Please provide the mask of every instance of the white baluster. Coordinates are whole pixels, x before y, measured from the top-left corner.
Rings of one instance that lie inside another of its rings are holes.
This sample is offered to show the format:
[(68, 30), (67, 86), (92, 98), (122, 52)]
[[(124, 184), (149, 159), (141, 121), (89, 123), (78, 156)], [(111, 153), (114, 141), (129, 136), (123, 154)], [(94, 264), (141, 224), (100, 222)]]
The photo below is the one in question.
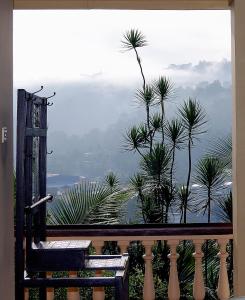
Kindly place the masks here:
[(170, 253), (168, 256), (170, 260), (170, 272), (169, 276), (168, 293), (169, 300), (179, 300), (180, 296), (180, 292), (178, 276), (177, 267), (177, 260), (179, 256), (176, 250), (177, 245), (178, 247), (179, 241), (177, 240), (170, 240), (169, 239), (168, 244), (170, 248)]
[(195, 251), (193, 254), (193, 255), (195, 259), (195, 271), (193, 287), (193, 296), (195, 300), (203, 300), (205, 296), (205, 288), (203, 276), (202, 261), (203, 255), (204, 257), (202, 250), (202, 245), (204, 242), (204, 240), (194, 240), (193, 243), (195, 246)]
[[(79, 288), (75, 287), (71, 287), (67, 289), (67, 299), (70, 300), (80, 300), (80, 292)], [(77, 273), (75, 272), (69, 272), (69, 277), (74, 278), (78, 277), (77, 276)]]
[(122, 240), (118, 242), (118, 246), (120, 247), (120, 253), (123, 254), (129, 252), (127, 250), (129, 242), (126, 240)]
[[(53, 300), (54, 298), (54, 288), (49, 287), (51, 288), (47, 288), (47, 300)], [(47, 273), (47, 278), (52, 278), (52, 273)]]
[[(93, 290), (93, 300), (104, 300), (105, 296), (105, 292), (103, 287), (94, 287)], [(104, 241), (93, 241), (93, 245), (95, 249), (96, 253), (97, 254), (101, 254), (102, 250), (102, 248), (104, 245)], [(99, 270), (97, 272), (96, 270), (95, 276), (99, 277), (102, 276), (103, 272)]]
[(226, 260), (228, 256), (228, 254), (226, 250), (227, 244), (230, 241), (226, 239), (220, 239), (219, 238), (218, 243), (220, 247), (220, 251), (218, 255), (220, 259), (220, 267), (219, 276), (217, 293), (220, 300), (226, 300), (230, 299), (230, 292), (228, 276), (227, 271), (227, 265)]
[(152, 251), (152, 246), (154, 243), (154, 241), (143, 241), (143, 244), (145, 248), (145, 255), (142, 257), (144, 257), (145, 265), (144, 286), (143, 289), (143, 299), (146, 300), (154, 300), (155, 298), (155, 291), (153, 278), (152, 259), (153, 258)]

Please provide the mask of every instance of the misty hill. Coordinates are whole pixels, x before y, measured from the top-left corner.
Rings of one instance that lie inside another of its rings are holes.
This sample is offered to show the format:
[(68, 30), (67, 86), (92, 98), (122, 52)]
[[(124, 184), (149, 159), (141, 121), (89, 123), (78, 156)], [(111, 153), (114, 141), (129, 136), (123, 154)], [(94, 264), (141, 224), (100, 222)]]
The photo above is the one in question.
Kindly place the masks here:
[[(55, 103), (49, 110), (49, 126), (48, 149), (55, 152), (48, 157), (48, 170), (52, 173), (67, 174), (81, 176), (91, 179), (101, 179), (110, 170), (116, 172), (124, 182), (137, 170), (138, 160), (138, 155), (124, 151), (123, 146), (124, 140), (123, 136), (128, 128), (134, 124), (138, 124), (144, 119), (144, 112), (135, 102), (135, 87), (112, 86), (96, 83), (96, 85), (88, 84), (56, 85), (57, 99), (53, 99)], [(178, 87), (173, 100), (167, 104), (166, 109), (167, 118), (172, 118), (176, 113), (176, 105), (178, 106), (190, 96), (198, 99), (204, 107), (208, 115), (207, 133), (203, 135), (193, 151), (194, 162), (204, 153), (215, 139), (225, 136), (231, 132), (231, 89), (229, 84), (222, 84), (219, 80), (211, 82), (202, 82), (193, 87)], [(186, 152), (178, 153), (177, 166), (178, 172), (177, 176), (179, 181), (183, 181), (185, 177), (187, 157)]]

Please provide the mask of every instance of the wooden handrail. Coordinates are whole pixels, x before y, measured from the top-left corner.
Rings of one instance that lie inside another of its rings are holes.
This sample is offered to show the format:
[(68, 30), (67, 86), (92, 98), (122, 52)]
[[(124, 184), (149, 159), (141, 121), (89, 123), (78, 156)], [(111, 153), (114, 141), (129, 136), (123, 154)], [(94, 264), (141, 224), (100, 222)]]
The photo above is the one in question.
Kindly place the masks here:
[(147, 224), (125, 225), (47, 225), (47, 236), (53, 237), (64, 236), (68, 237), (71, 236), (82, 236), (84, 237), (89, 236), (93, 236), (97, 237), (102, 236), (158, 236), (160, 235), (165, 236), (189, 236), (212, 235), (232, 235), (233, 231), (232, 224), (230, 223), (215, 223), (211, 224), (201, 223), (194, 224)]

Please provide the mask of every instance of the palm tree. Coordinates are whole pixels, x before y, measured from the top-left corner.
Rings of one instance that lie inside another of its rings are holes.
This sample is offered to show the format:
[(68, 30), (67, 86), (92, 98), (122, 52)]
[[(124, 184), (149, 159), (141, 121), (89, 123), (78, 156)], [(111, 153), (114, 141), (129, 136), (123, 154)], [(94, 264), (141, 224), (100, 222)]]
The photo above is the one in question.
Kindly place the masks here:
[(140, 57), (139, 56), (137, 49), (143, 47), (147, 45), (147, 42), (144, 35), (137, 29), (131, 29), (124, 34), (124, 40), (122, 40), (122, 45), (124, 49), (129, 50), (134, 50), (136, 57), (140, 70), (143, 81), (143, 91), (145, 90), (146, 86), (146, 82), (145, 77), (142, 66)]
[(153, 89), (153, 87), (149, 85), (144, 85), (146, 86), (142, 89), (144, 90), (138, 90), (136, 94), (136, 96), (137, 100), (145, 106), (146, 112), (146, 119), (149, 137), (150, 139), (150, 152), (152, 148), (152, 135), (150, 123), (150, 107), (153, 103), (155, 99), (155, 95)]
[(217, 191), (222, 188), (222, 184), (224, 183), (225, 177), (224, 171), (224, 167), (223, 163), (219, 159), (212, 157), (207, 156), (199, 160), (199, 161), (196, 168), (196, 173), (195, 177), (196, 183), (200, 184), (202, 189), (206, 195), (207, 196), (203, 196), (206, 198), (205, 203), (203, 206), (204, 212), (208, 211), (208, 223), (212, 222), (211, 221), (211, 202), (217, 198)]
[(181, 121), (178, 119), (174, 119), (169, 122), (167, 122), (166, 127), (166, 136), (168, 137), (170, 144), (170, 148), (172, 155), (172, 159), (170, 171), (170, 194), (173, 199), (173, 175), (174, 171), (175, 155), (176, 149), (180, 149), (183, 145), (184, 141), (184, 128)]
[[(205, 193), (204, 197), (206, 198), (205, 203), (202, 207), (204, 209), (204, 213), (208, 210), (208, 223), (212, 222), (211, 221), (211, 201), (214, 201), (217, 197), (216, 192), (221, 188), (225, 178), (224, 172), (224, 168), (223, 164), (219, 159), (212, 157), (205, 157), (200, 159), (197, 165), (195, 179), (197, 183), (201, 185), (201, 188)], [(207, 239), (205, 250), (205, 270), (206, 284), (207, 286), (208, 277), (207, 256), (209, 249), (209, 242)]]
[(165, 102), (170, 99), (173, 93), (173, 85), (169, 79), (163, 76), (160, 76), (154, 83), (154, 90), (157, 96), (159, 103), (161, 107), (161, 112), (162, 130), (162, 143), (164, 143), (164, 129), (165, 111)]
[(187, 211), (190, 181), (191, 175), (192, 165), (192, 161), (191, 150), (194, 142), (194, 138), (201, 134), (205, 132), (203, 128), (206, 122), (206, 114), (199, 102), (193, 99), (189, 98), (179, 109), (179, 114), (181, 118), (184, 129), (187, 136), (188, 144), (188, 171), (186, 187), (186, 197), (183, 208), (184, 210), (183, 222), (186, 223), (187, 221)]
[[(164, 218), (164, 208), (166, 208), (166, 202), (168, 199), (168, 191), (167, 187), (168, 183), (169, 167), (171, 157), (168, 148), (160, 143), (156, 143), (153, 147), (152, 151), (147, 153), (143, 155), (141, 162), (141, 167), (144, 173), (146, 180), (148, 192), (155, 201), (153, 201), (157, 206), (161, 208), (161, 217), (159, 221), (163, 222)], [(154, 209), (156, 207), (154, 204)]]

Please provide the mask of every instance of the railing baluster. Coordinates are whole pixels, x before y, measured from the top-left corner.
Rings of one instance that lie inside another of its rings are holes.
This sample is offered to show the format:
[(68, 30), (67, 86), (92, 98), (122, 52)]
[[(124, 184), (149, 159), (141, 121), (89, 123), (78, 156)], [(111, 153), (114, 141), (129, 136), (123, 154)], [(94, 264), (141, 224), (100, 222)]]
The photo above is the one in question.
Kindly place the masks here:
[(122, 240), (118, 242), (118, 245), (120, 249), (120, 253), (123, 254), (128, 252), (127, 250), (129, 243), (130, 242), (126, 240)]
[(203, 254), (202, 249), (202, 245), (204, 242), (204, 240), (193, 240), (193, 243), (195, 247), (195, 251), (193, 254), (193, 255), (195, 259), (195, 271), (193, 287), (193, 296), (195, 300), (203, 300), (205, 296), (205, 288), (203, 275), (202, 262)]
[[(104, 300), (105, 296), (105, 292), (103, 287), (94, 287), (93, 290), (93, 300)], [(95, 248), (96, 254), (101, 254), (102, 252), (102, 248), (104, 245), (104, 241), (93, 241), (93, 247)], [(103, 272), (99, 270), (95, 272), (95, 276), (102, 276)]]
[[(47, 300), (53, 300), (54, 298), (54, 288), (49, 287), (51, 288), (47, 288)], [(47, 278), (52, 278), (52, 273), (47, 273)]]
[(178, 275), (177, 268), (177, 260), (179, 256), (179, 255), (176, 250), (177, 246), (178, 246), (179, 242), (178, 240), (170, 240), (169, 239), (168, 244), (170, 248), (170, 253), (168, 256), (170, 260), (170, 271), (169, 275), (168, 294), (169, 300), (179, 300), (180, 296), (180, 292)]
[[(80, 300), (80, 289), (76, 287), (72, 287), (67, 289), (67, 299), (70, 300)], [(75, 272), (69, 272), (69, 277), (73, 278), (71, 277), (77, 277), (77, 273)]]
[(220, 267), (219, 276), (217, 293), (220, 300), (226, 300), (230, 299), (230, 292), (228, 276), (227, 271), (227, 264), (226, 260), (228, 256), (227, 249), (226, 251), (227, 243), (230, 241), (226, 239), (220, 239), (219, 238), (218, 243), (220, 247), (220, 251), (218, 255), (220, 259)]
[(25, 288), (25, 300), (29, 300), (29, 289), (27, 288)]
[(146, 300), (154, 300), (155, 298), (155, 291), (153, 278), (152, 259), (153, 255), (152, 254), (152, 246), (154, 243), (154, 241), (143, 241), (143, 244), (145, 248), (145, 255), (142, 257), (144, 257), (145, 265), (144, 286), (143, 289), (143, 299)]

